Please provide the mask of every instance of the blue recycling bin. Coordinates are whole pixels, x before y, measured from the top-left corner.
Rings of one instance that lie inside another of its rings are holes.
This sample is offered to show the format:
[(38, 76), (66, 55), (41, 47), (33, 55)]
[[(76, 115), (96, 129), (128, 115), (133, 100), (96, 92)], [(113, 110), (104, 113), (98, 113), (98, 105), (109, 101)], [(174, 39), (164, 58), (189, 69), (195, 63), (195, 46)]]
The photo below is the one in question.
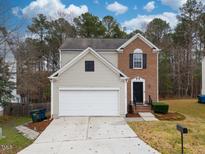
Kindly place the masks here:
[(198, 97), (198, 103), (200, 103), (205, 104), (205, 95), (200, 95), (196, 96)]

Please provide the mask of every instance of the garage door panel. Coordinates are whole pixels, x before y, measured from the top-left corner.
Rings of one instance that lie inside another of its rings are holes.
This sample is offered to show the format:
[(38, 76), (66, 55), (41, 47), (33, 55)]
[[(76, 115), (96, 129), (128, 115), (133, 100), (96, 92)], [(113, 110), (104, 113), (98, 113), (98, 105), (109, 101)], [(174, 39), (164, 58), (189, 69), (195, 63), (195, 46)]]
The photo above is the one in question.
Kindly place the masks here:
[(115, 90), (63, 90), (59, 92), (59, 115), (62, 116), (84, 116), (94, 115), (103, 116), (114, 116), (119, 115), (118, 108), (118, 97), (119, 91)]

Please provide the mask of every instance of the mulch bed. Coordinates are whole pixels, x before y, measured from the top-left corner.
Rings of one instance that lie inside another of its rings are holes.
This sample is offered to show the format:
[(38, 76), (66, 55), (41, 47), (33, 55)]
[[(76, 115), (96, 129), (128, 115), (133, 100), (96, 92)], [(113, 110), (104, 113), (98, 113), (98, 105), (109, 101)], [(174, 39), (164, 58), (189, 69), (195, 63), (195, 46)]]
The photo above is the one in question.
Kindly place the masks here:
[(129, 113), (125, 116), (129, 118), (130, 118), (134, 117), (132, 118), (136, 117), (140, 117), (141, 116), (137, 113)]
[(31, 122), (25, 125), (27, 126), (27, 127), (36, 131), (40, 133), (44, 131), (47, 126), (49, 125), (52, 120), (53, 119), (46, 119), (46, 120), (39, 122), (33, 122), (35, 123)]
[(185, 118), (185, 116), (179, 113), (175, 112), (171, 113), (163, 114), (157, 114), (155, 113), (156, 118), (160, 120), (174, 121), (178, 121), (186, 119)]

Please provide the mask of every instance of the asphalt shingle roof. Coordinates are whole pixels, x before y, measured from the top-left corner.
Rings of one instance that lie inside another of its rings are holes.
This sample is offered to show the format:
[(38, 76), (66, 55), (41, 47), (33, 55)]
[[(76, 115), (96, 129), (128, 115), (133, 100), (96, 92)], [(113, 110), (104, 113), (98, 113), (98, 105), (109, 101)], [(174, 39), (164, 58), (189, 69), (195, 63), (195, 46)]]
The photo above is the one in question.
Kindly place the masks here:
[(66, 50), (67, 48), (68, 52), (70, 50), (83, 50), (87, 48), (88, 47), (90, 47), (97, 50), (98, 49), (116, 49), (121, 46), (121, 45), (127, 41), (127, 39), (101, 39), (79, 38), (69, 38), (64, 41), (64, 42), (60, 47), (60, 49)]

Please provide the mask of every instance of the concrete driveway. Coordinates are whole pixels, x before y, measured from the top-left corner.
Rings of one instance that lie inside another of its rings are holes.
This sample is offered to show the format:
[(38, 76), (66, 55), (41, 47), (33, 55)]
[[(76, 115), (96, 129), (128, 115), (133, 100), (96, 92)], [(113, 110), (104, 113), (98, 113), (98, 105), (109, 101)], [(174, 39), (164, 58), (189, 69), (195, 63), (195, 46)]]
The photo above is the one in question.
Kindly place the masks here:
[(35, 141), (33, 144), (23, 150), (18, 154), (148, 154), (159, 153), (152, 148), (140, 139), (136, 135), (127, 124), (123, 118), (119, 117), (63, 117), (58, 119), (54, 119), (50, 125), (46, 129)]

